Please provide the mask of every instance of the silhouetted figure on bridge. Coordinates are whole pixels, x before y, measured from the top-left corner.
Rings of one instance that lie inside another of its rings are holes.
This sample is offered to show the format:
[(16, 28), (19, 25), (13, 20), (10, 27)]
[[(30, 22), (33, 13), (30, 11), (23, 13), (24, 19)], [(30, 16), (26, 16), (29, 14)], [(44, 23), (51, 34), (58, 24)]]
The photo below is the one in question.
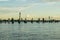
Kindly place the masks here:
[(4, 22), (6, 25), (7, 20), (5, 19), (1, 21)]
[(2, 23), (2, 20), (0, 18), (0, 23)]
[(33, 23), (33, 17), (31, 20), (31, 23)]
[(10, 18), (8, 18), (8, 24), (10, 24)]
[(24, 23), (27, 23), (27, 19), (25, 17)]
[(12, 17), (11, 21), (13, 25), (14, 23), (14, 19)]
[(39, 19), (35, 22), (39, 23), (40, 22), (40, 18), (37, 18)]
[(45, 19), (43, 17), (42, 20), (43, 24), (45, 21)]
[(18, 21), (19, 25), (21, 21), (19, 18)]

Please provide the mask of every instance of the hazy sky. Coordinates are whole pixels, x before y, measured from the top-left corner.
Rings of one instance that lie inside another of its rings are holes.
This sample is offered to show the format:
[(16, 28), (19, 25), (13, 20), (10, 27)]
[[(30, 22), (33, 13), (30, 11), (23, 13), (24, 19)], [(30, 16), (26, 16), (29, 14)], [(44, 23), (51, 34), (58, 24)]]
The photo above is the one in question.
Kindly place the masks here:
[(31, 17), (35, 16), (40, 17), (53, 16), (60, 16), (60, 0), (0, 0), (0, 18), (8, 18), (12, 17), (17, 18), (18, 17), (18, 13), (21, 12), (22, 13), (22, 17), (28, 17), (26, 16)]

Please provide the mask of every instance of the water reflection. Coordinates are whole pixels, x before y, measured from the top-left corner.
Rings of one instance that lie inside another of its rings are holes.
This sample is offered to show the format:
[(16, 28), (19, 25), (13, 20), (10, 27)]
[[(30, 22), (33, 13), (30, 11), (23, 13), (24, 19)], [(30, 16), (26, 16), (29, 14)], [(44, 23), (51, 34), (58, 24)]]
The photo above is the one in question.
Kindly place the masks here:
[(42, 23), (37, 24), (39, 23), (32, 23), (34, 24), (30, 23), (25, 23), (27, 24), (23, 23), (19, 23), (21, 24), (16, 23), (12, 24), (6, 24), (2, 23), (4, 24), (0, 24), (0, 40), (60, 40), (60, 23), (45, 23), (44, 24)]

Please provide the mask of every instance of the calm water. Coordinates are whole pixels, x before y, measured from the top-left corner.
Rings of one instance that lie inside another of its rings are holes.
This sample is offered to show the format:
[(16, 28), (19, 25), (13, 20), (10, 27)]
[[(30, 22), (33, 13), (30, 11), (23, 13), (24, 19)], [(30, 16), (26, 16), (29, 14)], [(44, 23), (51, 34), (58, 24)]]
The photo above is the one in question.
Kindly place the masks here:
[(1, 24), (0, 25), (0, 40), (60, 40), (60, 23), (32, 23), (34, 24), (30, 23), (26, 23), (26, 24), (24, 23), (18, 24), (19, 23), (11, 24), (6, 23), (8, 24), (3, 23)]

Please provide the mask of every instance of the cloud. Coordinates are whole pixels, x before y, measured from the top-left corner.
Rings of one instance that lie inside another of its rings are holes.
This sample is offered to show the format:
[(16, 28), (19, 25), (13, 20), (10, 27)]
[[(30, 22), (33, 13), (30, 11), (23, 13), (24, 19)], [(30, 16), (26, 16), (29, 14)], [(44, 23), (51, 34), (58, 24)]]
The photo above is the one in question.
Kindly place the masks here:
[(16, 12), (21, 11), (34, 7), (34, 6), (38, 4), (32, 4), (30, 5), (19, 7), (0, 7), (0, 11), (2, 11), (7, 12), (5, 11), (9, 12), (7, 11), (14, 12), (18, 11)]
[(48, 2), (59, 1), (60, 1), (60, 0), (15, 0), (18, 1), (39, 1)]
[(45, 3), (32, 3), (25, 6), (13, 7), (0, 7), (0, 12), (2, 10), (3, 11), (7, 11), (5, 10), (10, 11), (22, 11), (33, 7), (41, 5), (41, 6), (44, 5), (53, 5), (57, 3), (55, 2), (47, 2)]
[[(15, 17), (15, 18), (19, 16), (17, 16), (18, 15), (18, 12), (24, 11), (22, 11), (34, 7), (37, 4), (27, 5), (27, 6), (22, 6), (22, 7), (0, 7), (0, 14), (1, 14), (0, 16), (2, 17), (2, 16), (5, 16), (7, 19), (8, 17)], [(1, 15), (3, 15), (1, 16)], [(9, 16), (7, 17), (7, 16)]]
[(28, 1), (26, 0), (20, 0), (23, 1)]
[(53, 5), (57, 3), (58, 2), (48, 2), (45, 4), (52, 5)]
[(24, 2), (28, 0), (15, 0), (18, 1), (24, 1)]
[(47, 2), (59, 2), (60, 0), (42, 0), (40, 1)]
[(31, 3), (27, 5), (23, 6), (15, 7), (0, 7), (0, 12), (4, 13), (2, 12), (9, 12), (7, 13), (12, 12), (17, 12), (29, 9), (37, 6), (42, 6), (40, 7), (45, 6), (47, 6), (56, 4), (56, 2), (47, 2), (43, 3)]
[(0, 0), (1, 1), (9, 1), (7, 0)]

